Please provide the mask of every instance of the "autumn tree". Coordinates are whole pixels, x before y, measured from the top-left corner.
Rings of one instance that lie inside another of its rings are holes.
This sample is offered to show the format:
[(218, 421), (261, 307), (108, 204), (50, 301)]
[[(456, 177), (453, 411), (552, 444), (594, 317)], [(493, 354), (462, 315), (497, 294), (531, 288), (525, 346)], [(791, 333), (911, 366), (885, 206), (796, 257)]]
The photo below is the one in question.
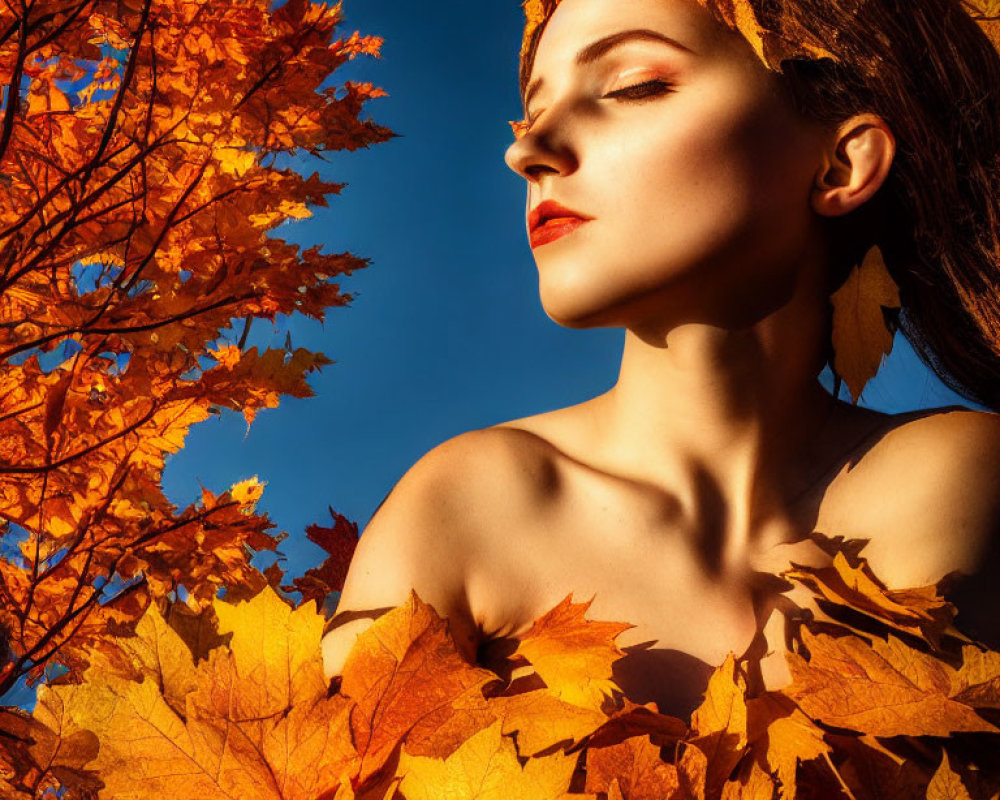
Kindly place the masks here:
[[(326, 310), (352, 300), (334, 281), (367, 263), (349, 254), (300, 248), (271, 233), (285, 221), (306, 217), (342, 186), (288, 168), (290, 155), (357, 149), (389, 139), (390, 131), (362, 117), (366, 101), (383, 93), (368, 83), (330, 81), (336, 69), (357, 55), (378, 55), (380, 39), (337, 33), (341, 7), (296, 0), (274, 7), (264, 0), (22, 0), (0, 6), (0, 66), (4, 87), (0, 134), (0, 618), (4, 655), (0, 668), (0, 695), (48, 672), (70, 682), (117, 637), (128, 636), (151, 603), (166, 613), (178, 599), (188, 615), (209, 608), (220, 591), (231, 599), (253, 596), (268, 582), (250, 562), (255, 553), (274, 549), (280, 540), (268, 518), (253, 511), (262, 489), (253, 479), (182, 510), (172, 505), (160, 488), (165, 456), (181, 449), (191, 426), (225, 409), (240, 411), (250, 423), (259, 410), (276, 406), (281, 395), (309, 396), (308, 373), (329, 363), (321, 353), (247, 347), (251, 322), (297, 313), (322, 321)], [(24, 717), (11, 708), (0, 720), (0, 779), (29, 793), (41, 784), (16, 746)], [(326, 588), (320, 573), (306, 586), (315, 598)]]

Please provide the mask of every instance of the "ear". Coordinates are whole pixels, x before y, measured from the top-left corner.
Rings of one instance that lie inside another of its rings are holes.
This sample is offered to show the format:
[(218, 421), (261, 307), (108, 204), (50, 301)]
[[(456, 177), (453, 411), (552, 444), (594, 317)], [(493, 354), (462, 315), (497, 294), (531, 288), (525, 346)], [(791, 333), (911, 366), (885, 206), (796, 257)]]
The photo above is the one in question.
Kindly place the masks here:
[(868, 201), (884, 183), (892, 165), (896, 149), (895, 137), (885, 121), (874, 114), (867, 113), (853, 116), (841, 124), (831, 138), (815, 181), (812, 198), (812, 207), (819, 215), (833, 217), (846, 215)]

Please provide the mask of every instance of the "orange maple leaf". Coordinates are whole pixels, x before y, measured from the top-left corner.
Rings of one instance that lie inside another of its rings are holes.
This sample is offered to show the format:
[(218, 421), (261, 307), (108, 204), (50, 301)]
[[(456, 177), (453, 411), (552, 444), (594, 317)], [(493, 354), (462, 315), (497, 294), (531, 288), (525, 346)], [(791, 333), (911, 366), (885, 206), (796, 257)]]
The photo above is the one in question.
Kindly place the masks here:
[(404, 736), (411, 740), (410, 753), (416, 756), (446, 756), (453, 752), (469, 737), (493, 722), (495, 718), (484, 696), (484, 689), (497, 680), (496, 675), (466, 663), (448, 633), (447, 624), (412, 592), (407, 603), (381, 616), (358, 638), (342, 669), (341, 692), (356, 703), (351, 712), (351, 728), (355, 744), (361, 755), (354, 786), (364, 784), (383, 768)]
[(998, 729), (968, 706), (949, 697), (956, 671), (942, 661), (908, 646), (891, 635), (887, 641), (876, 639), (871, 643), (857, 636), (836, 637), (826, 634), (812, 634), (807, 630), (801, 635), (810, 655), (808, 663), (795, 653), (786, 653), (794, 681), (786, 692), (808, 716), (827, 724), (880, 736), (949, 736), (954, 733), (974, 731), (1000, 733)]
[(585, 619), (585, 615), (592, 602), (574, 604), (570, 595), (550, 611), (535, 621), (531, 629), (520, 639), (514, 657), (521, 657), (529, 662), (553, 695), (565, 702), (585, 708), (601, 710), (607, 699), (620, 691), (612, 679), (612, 665), (626, 654), (614, 643), (618, 635), (634, 626), (626, 623), (598, 622)]

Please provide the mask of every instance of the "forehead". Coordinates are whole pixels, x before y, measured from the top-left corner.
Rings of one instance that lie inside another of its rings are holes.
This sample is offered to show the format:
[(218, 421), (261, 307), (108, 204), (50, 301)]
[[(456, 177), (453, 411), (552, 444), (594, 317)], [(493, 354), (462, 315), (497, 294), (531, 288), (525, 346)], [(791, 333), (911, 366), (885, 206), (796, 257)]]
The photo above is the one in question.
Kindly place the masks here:
[(705, 53), (721, 45), (729, 32), (713, 19), (711, 14), (695, 0), (562, 0), (551, 16), (541, 36), (532, 67), (532, 75), (541, 74), (546, 68), (570, 60), (583, 47), (604, 36), (631, 29), (650, 29), (673, 38), (696, 53)]

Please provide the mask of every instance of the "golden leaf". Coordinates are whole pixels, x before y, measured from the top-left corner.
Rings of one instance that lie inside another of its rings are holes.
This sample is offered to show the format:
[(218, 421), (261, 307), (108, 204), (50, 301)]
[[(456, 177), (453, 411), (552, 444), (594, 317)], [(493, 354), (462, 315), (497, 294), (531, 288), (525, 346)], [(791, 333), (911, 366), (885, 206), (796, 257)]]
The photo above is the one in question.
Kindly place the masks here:
[[(607, 747), (588, 749), (586, 789), (592, 792), (609, 792), (616, 791), (627, 800), (652, 800), (669, 797), (681, 787), (676, 767), (661, 760), (660, 748), (652, 743), (649, 736), (636, 736)], [(611, 790), (612, 784), (616, 784), (615, 789)]]
[(569, 703), (594, 710), (601, 710), (606, 699), (620, 691), (612, 679), (612, 665), (626, 654), (613, 642), (619, 635), (633, 626), (629, 624), (590, 621), (584, 618), (591, 603), (574, 604), (568, 596), (557, 606), (534, 622), (532, 627), (520, 640), (515, 654), (528, 660), (554, 696)]
[(877, 373), (884, 357), (891, 352), (893, 340), (883, 317), (882, 308), (898, 308), (900, 304), (899, 290), (887, 269), (880, 249), (874, 246), (866, 255), (861, 265), (854, 268), (845, 282), (830, 298), (834, 309), (832, 338), (835, 355), (834, 369), (846, 383), (856, 404), (867, 381)]
[(694, 735), (688, 742), (684, 760), (688, 765), (687, 774), (692, 775), (693, 764), (697, 766), (696, 772), (700, 775), (704, 764), (704, 794), (711, 797), (719, 790), (742, 757), (748, 743), (748, 710), (746, 700), (746, 683), (736, 664), (735, 657), (731, 653), (711, 677), (703, 702), (693, 714), (691, 727)]
[(347, 701), (341, 697), (328, 698), (324, 681), (311, 679), (310, 672), (319, 672), (322, 617), (309, 609), (290, 610), (267, 588), (256, 599), (227, 610), (224, 603), (216, 603), (222, 625), (232, 633), (231, 646), (213, 649), (208, 660), (193, 668), (191, 654), (153, 608), (137, 630), (136, 640), (127, 643), (121, 655), (130, 662), (132, 677), (95, 665), (86, 671), (83, 684), (43, 688), (39, 698), (43, 709), (63, 708), (62, 715), (73, 722), (64, 732), (91, 731), (101, 740), (99, 754), (88, 766), (98, 773), (110, 798), (169, 797), (173, 800), (206, 800), (237, 797), (310, 800), (338, 786), (340, 776), (357, 757), (351, 744)]
[(260, 482), (257, 476), (253, 477), (237, 483), (232, 486), (229, 493), (232, 498), (242, 506), (252, 509), (261, 498), (264, 490), (265, 484)]
[(772, 692), (748, 701), (748, 714), (751, 730), (749, 736), (752, 741), (765, 749), (764, 759), (769, 769), (781, 782), (781, 800), (795, 800), (797, 793), (796, 775), (799, 763), (819, 758), (831, 752), (831, 748), (824, 738), (824, 732), (786, 697), (781, 694)]
[(442, 756), (451, 754), (462, 742), (496, 720), (483, 695), (484, 688), (498, 679), (491, 672), (466, 664), (448, 633), (446, 623), (412, 592), (407, 603), (383, 615), (361, 634), (345, 662), (342, 672), (341, 691), (356, 704), (351, 713), (351, 727), (355, 744), (360, 754), (358, 782), (365, 783), (384, 767), (405, 736), (412, 742), (408, 752), (416, 756)]
[(886, 643), (878, 639), (871, 643), (854, 636), (835, 637), (825, 634), (812, 634), (806, 630), (802, 640), (810, 655), (809, 663), (794, 653), (786, 653), (794, 683), (786, 692), (809, 717), (826, 724), (880, 736), (947, 736), (957, 732), (1000, 732), (971, 708), (948, 697), (956, 672), (944, 662), (908, 646), (891, 635)]
[(923, 638), (933, 646), (937, 645), (941, 636), (954, 620), (954, 608), (939, 595), (935, 586), (897, 591), (887, 589), (874, 575), (865, 559), (856, 558), (854, 564), (841, 552), (837, 552), (830, 567), (817, 568), (797, 565), (782, 573), (783, 577), (805, 586), (840, 607), (845, 607), (887, 624), (903, 632)]
[(513, 743), (501, 734), (501, 722), (496, 722), (471, 737), (445, 760), (411, 756), (404, 750), (398, 770), (403, 776), (399, 789), (408, 800), (437, 800), (445, 796), (463, 800), (560, 800), (566, 798), (578, 756), (557, 753), (538, 759), (530, 759), (522, 769)]
[(953, 771), (949, 762), (947, 752), (945, 752), (940, 765), (929, 784), (927, 792), (927, 800), (972, 800), (960, 776)]
[(507, 697), (495, 697), (490, 703), (502, 720), (502, 731), (504, 735), (516, 735), (517, 749), (522, 756), (534, 756), (557, 746), (572, 747), (598, 730), (608, 719), (606, 715), (598, 711), (570, 704), (558, 699), (544, 688)]
[(953, 676), (949, 694), (955, 700), (976, 708), (987, 708), (1000, 709), (1000, 653), (984, 649), (975, 645), (967, 645), (962, 648), (963, 661), (962, 666)]

